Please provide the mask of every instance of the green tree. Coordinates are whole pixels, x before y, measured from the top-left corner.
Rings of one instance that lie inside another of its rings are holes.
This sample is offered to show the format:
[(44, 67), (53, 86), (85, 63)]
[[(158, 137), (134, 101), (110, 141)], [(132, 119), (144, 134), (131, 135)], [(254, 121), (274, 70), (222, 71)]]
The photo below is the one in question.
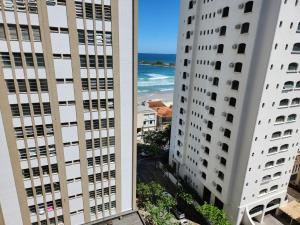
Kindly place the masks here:
[(205, 203), (205, 204), (200, 206), (200, 205), (196, 207), (196, 210), (199, 212), (213, 224), (211, 225), (231, 225), (224, 211), (219, 209), (216, 207), (210, 204)]
[(178, 198), (185, 202), (187, 205), (192, 205), (193, 203), (193, 198), (191, 194), (184, 192), (182, 189), (178, 191), (176, 196), (177, 200)]

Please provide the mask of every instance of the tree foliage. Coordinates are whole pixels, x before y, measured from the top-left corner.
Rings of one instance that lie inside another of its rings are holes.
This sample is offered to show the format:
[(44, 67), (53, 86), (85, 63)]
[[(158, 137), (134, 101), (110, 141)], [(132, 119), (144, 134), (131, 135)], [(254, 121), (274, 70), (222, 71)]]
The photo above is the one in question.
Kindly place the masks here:
[(169, 144), (170, 141), (171, 127), (169, 124), (164, 130), (160, 131), (149, 131), (145, 132), (143, 140), (145, 141), (143, 142), (153, 147), (153, 152), (159, 151), (166, 148)]
[(205, 204), (200, 206), (199, 204), (196, 208), (196, 210), (199, 212), (213, 224), (211, 225), (231, 225), (224, 211), (219, 209), (216, 207), (210, 204), (205, 203)]

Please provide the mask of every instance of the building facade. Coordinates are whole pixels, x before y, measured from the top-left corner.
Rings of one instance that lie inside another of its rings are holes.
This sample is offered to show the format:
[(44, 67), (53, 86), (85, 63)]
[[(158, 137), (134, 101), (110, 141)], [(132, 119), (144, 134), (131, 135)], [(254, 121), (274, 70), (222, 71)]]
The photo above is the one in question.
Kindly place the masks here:
[(170, 155), (169, 162), (179, 173), (205, 200), (225, 210), (233, 224), (254, 224), (253, 221), (261, 222), (265, 214), (271, 212), (285, 202), (287, 189), (299, 143), (300, 83), (299, 74), (300, 32), (300, 5), (297, 0), (256, 0), (252, 1), (242, 0), (229, 1), (217, 0), (182, 0), (177, 51), (176, 74)]
[(137, 1), (133, 0), (16, 0), (0, 0), (0, 150), (0, 163), (2, 167), (0, 174), (0, 224), (11, 225), (81, 224), (130, 211), (135, 208), (135, 168), (136, 94), (136, 19)]
[(149, 109), (148, 103), (145, 102), (140, 105), (138, 105), (137, 110), (137, 140), (143, 142), (143, 139), (145, 132), (150, 131), (155, 131), (156, 129), (157, 124), (156, 117), (156, 111), (150, 108)]

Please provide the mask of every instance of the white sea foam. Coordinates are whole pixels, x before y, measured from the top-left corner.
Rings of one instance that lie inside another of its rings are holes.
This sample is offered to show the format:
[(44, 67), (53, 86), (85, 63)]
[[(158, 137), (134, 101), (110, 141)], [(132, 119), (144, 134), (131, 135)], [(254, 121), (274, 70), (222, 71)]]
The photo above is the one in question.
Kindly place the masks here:
[(165, 89), (160, 89), (161, 92), (166, 92), (175, 90), (172, 88), (167, 88)]
[(174, 85), (174, 80), (169, 80), (169, 79), (167, 80), (162, 80), (146, 81), (138, 81), (138, 87), (144, 87), (159, 86), (170, 86)]
[(169, 76), (158, 74), (153, 73), (149, 74), (144, 74), (149, 77), (151, 77), (147, 79), (149, 80), (160, 80), (169, 79), (170, 77)]

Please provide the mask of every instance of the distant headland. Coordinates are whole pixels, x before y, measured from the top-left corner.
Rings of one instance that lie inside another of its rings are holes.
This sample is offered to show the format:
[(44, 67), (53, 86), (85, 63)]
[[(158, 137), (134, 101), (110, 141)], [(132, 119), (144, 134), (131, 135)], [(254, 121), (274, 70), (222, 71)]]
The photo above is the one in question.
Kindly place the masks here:
[(166, 63), (161, 61), (157, 61), (153, 62), (141, 60), (140, 62), (139, 60), (139, 64), (142, 65), (158, 66), (167, 67), (175, 67), (175, 64), (173, 63)]

